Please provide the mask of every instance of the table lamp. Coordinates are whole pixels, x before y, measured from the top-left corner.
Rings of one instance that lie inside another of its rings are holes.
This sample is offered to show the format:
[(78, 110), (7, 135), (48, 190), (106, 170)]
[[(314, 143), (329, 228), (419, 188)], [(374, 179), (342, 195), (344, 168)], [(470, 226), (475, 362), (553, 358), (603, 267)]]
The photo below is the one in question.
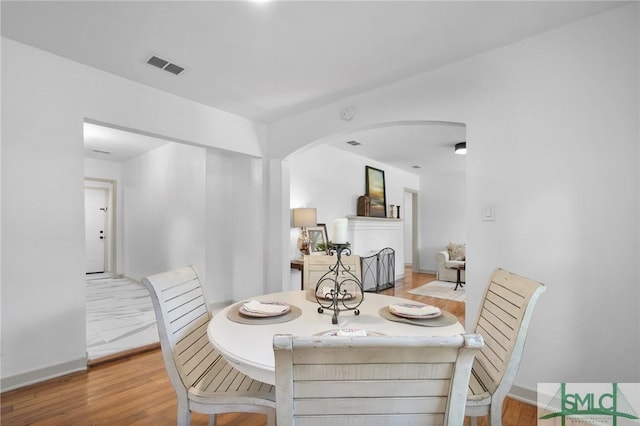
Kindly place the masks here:
[(301, 227), (301, 234), (298, 240), (298, 246), (303, 256), (309, 254), (309, 236), (306, 228), (312, 226), (317, 226), (316, 208), (293, 208), (293, 227)]

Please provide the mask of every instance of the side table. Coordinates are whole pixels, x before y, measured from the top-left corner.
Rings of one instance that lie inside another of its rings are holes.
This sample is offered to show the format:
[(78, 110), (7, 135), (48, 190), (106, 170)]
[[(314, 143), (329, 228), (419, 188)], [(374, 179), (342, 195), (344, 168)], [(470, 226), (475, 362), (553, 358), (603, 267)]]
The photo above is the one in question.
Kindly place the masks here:
[(458, 287), (462, 288), (463, 287), (465, 283), (461, 281), (461, 271), (465, 270), (466, 266), (466, 263), (461, 265), (453, 266), (452, 269), (456, 269), (457, 273), (456, 285), (454, 289), (454, 291), (458, 289)]

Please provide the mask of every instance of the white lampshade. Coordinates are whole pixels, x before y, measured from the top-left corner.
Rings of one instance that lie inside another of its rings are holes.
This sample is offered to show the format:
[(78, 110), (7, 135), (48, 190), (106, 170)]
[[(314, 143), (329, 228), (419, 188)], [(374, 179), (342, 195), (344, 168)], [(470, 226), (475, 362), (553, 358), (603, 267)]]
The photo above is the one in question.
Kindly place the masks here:
[(303, 228), (314, 226), (318, 225), (317, 224), (316, 208), (293, 208), (293, 226)]

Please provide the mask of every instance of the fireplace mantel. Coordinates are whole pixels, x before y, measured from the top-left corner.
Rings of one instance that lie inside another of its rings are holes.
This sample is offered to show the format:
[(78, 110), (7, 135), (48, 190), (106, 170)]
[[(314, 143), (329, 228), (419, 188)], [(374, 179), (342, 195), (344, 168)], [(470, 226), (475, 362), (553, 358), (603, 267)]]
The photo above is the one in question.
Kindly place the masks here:
[(403, 219), (393, 218), (372, 217), (366, 216), (359, 216), (349, 215), (351, 216), (346, 216), (349, 221), (358, 222), (362, 221), (363, 222), (401, 222), (405, 221)]
[(404, 219), (357, 216), (347, 216), (348, 222), (348, 241), (350, 241), (352, 252), (361, 256), (367, 256), (377, 252), (384, 248), (389, 247), (395, 249), (395, 261), (396, 265), (395, 270), (396, 279), (404, 277)]

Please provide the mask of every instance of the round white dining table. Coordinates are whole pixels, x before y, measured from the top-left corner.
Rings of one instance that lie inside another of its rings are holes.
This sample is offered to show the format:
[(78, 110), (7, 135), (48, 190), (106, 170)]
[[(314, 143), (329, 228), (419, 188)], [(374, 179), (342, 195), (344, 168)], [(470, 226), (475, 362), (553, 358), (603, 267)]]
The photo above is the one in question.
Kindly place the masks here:
[(363, 303), (358, 307), (360, 314), (355, 316), (354, 311), (340, 311), (337, 324), (332, 324), (333, 311), (329, 310), (319, 313), (317, 309), (319, 305), (306, 299), (306, 290), (267, 294), (246, 300), (256, 300), (264, 302), (282, 302), (300, 308), (302, 315), (290, 321), (272, 324), (244, 324), (230, 320), (227, 314), (236, 304), (227, 307), (214, 315), (208, 326), (208, 339), (221, 352), (225, 359), (243, 373), (257, 380), (271, 384), (275, 384), (273, 342), (273, 335), (278, 334), (290, 334), (296, 336), (305, 336), (316, 335), (336, 329), (362, 329), (370, 332), (398, 336), (450, 336), (464, 333), (464, 327), (457, 321), (451, 325), (435, 327), (415, 325), (387, 320), (378, 314), (381, 308), (397, 303), (408, 302), (409, 300), (397, 297), (365, 292)]

